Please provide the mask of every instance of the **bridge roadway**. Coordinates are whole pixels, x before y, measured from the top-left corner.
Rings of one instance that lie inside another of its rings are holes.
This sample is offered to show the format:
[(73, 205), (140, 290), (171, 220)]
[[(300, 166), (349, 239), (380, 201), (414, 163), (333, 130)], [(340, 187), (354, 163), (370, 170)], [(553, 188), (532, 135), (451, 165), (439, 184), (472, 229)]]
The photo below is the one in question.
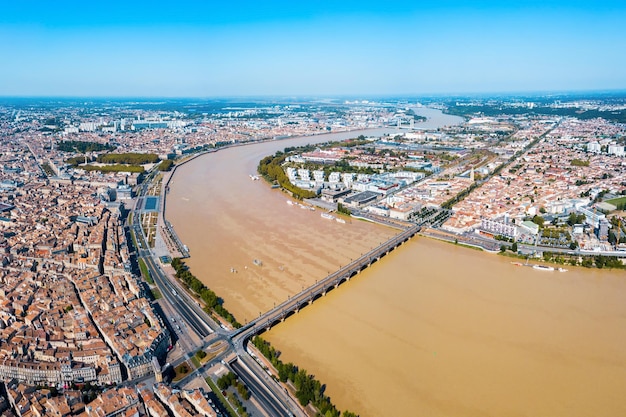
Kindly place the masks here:
[(272, 327), (327, 293), (341, 284), (349, 280), (354, 276), (417, 234), (421, 226), (414, 225), (351, 262), (294, 296), (289, 298), (277, 306), (253, 320), (245, 326), (232, 332), (230, 336), (238, 351), (247, 339)]

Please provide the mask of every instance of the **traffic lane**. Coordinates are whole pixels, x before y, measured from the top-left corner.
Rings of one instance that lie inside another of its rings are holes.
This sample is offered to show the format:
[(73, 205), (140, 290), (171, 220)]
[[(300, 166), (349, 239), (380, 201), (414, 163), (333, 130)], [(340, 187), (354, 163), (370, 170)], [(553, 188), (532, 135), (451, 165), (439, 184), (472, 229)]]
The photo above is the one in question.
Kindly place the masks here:
[(197, 318), (193, 311), (190, 311), (189, 306), (178, 297), (171, 294), (171, 290), (167, 284), (167, 280), (154, 264), (152, 257), (143, 257), (155, 280), (163, 295), (172, 306), (180, 313), (183, 318), (202, 339), (211, 333), (206, 328), (204, 322)]
[(189, 314), (193, 316), (198, 322), (203, 324), (207, 328), (209, 332), (213, 332), (220, 333), (221, 328), (206, 315), (206, 313), (199, 305), (197, 301), (193, 300), (185, 290), (180, 288), (174, 288), (177, 284), (172, 283), (162, 270), (158, 266), (148, 250), (146, 250), (141, 253), (144, 257), (149, 259), (153, 266), (153, 269), (159, 273), (159, 277), (162, 278), (162, 284), (169, 288), (178, 289), (177, 295), (175, 297), (178, 303), (181, 303)]
[(259, 403), (269, 415), (276, 416), (289, 416), (293, 414), (288, 410), (269, 393), (267, 387), (261, 383), (257, 381), (255, 377), (249, 374), (245, 368), (237, 360), (229, 364), (233, 370), (249, 388), (251, 392), (255, 396)]

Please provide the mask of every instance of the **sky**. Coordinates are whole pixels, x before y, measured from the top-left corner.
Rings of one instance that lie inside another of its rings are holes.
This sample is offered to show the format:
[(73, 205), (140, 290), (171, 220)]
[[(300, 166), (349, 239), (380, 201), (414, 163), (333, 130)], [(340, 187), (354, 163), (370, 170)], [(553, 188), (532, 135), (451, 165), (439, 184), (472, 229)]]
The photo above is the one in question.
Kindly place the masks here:
[(296, 1), (131, 1), (64, 1), (0, 0), (0, 96), (198, 97), (257, 96), (352, 96), (530, 92), (553, 91), (626, 90), (626, 1), (535, 0), (495, 1), (414, 0), (410, 1)]

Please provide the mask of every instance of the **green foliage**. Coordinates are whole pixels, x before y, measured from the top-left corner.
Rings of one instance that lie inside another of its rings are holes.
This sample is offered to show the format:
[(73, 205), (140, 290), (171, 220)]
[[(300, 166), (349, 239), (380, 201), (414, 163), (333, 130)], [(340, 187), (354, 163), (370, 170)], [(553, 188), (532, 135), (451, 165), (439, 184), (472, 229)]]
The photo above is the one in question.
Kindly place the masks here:
[(350, 209), (349, 208), (344, 206), (342, 203), (338, 203), (337, 212), (343, 214), (350, 215), (351, 213)]
[(117, 163), (122, 164), (139, 165), (151, 163), (155, 163), (159, 161), (158, 155), (154, 154), (128, 153), (118, 154), (110, 153), (112, 154), (102, 154), (97, 157), (97, 162), (111, 164)]
[(55, 173), (51, 166), (47, 163), (43, 163), (42, 166), (42, 168), (44, 172), (47, 176), (54, 176), (55, 174)]
[(576, 158), (571, 161), (571, 165), (574, 166), (581, 166), (588, 167), (589, 165), (589, 160), (585, 160), (577, 159)]
[(221, 404), (227, 411), (229, 416), (232, 417), (238, 417), (237, 415), (230, 405), (226, 400), (221, 391), (215, 384), (210, 377), (205, 378), (205, 379), (207, 383), (210, 387), (212, 391), (216, 394), (218, 399)]
[(290, 182), (281, 165), (285, 160), (287, 155), (279, 151), (273, 157), (271, 156), (266, 157), (261, 160), (258, 167), (258, 172), (268, 180), (272, 182), (276, 181), (284, 189), (288, 190), (297, 198), (302, 199), (315, 197), (317, 195), (315, 192), (301, 189)]
[(206, 303), (208, 311), (212, 310), (225, 319), (236, 328), (240, 328), (242, 326), (227, 309), (223, 307), (223, 300), (216, 295), (213, 291), (208, 288), (191, 273), (180, 258), (174, 258), (171, 263), (176, 272), (176, 277), (184, 283), (190, 289), (200, 296), (200, 298)]
[(91, 161), (91, 158), (83, 156), (77, 156), (69, 158), (65, 161), (67, 163), (74, 168), (79, 166), (80, 164)]
[(139, 258), (138, 262), (139, 264), (140, 270), (143, 277), (149, 284), (154, 284), (154, 282), (149, 271), (147, 266), (142, 258)]
[(174, 165), (174, 161), (170, 159), (165, 159), (159, 164), (158, 169), (161, 171), (169, 171), (172, 167)]
[(605, 201), (608, 203), (616, 206), (617, 210), (622, 210), (626, 209), (626, 197), (619, 197)]
[(458, 194), (442, 204), (441, 208), (447, 209), (451, 209), (453, 205), (462, 200), (468, 195), (477, 187), (477, 183), (473, 183), (466, 189), (465, 189)]
[(615, 256), (604, 256), (598, 255), (593, 258), (596, 267), (601, 269), (604, 268), (613, 268), (624, 269), (625, 265)]
[(572, 226), (576, 224), (582, 224), (585, 220), (585, 215), (581, 213), (577, 213), (573, 212), (569, 215), (567, 222), (568, 225)]
[(59, 151), (70, 152), (83, 153), (104, 151), (111, 150), (115, 149), (115, 146), (93, 142), (83, 141), (59, 141), (56, 146)]
[(272, 364), (278, 371), (280, 382), (292, 381), (296, 389), (296, 397), (302, 406), (306, 406), (310, 403), (314, 405), (322, 416), (340, 416), (339, 412), (328, 396), (324, 395), (324, 386), (304, 369), (300, 369), (292, 363), (285, 364), (278, 358), (279, 354), (268, 342), (257, 336), (253, 338), (252, 343)]
[(536, 224), (541, 228), (543, 228), (544, 224), (545, 221), (543, 217), (538, 215), (536, 215), (532, 218), (532, 222)]
[(236, 375), (232, 372), (228, 372), (230, 373), (225, 374), (218, 378), (217, 383), (218, 388), (220, 388), (220, 390), (224, 390), (231, 386), (235, 385), (237, 379)]
[(85, 165), (80, 168), (88, 171), (111, 172), (123, 172), (138, 173), (142, 173), (146, 170), (141, 166), (131, 165), (107, 165), (101, 166)]
[(204, 350), (200, 349), (195, 354), (196, 357), (200, 360), (204, 359), (207, 355), (207, 354)]

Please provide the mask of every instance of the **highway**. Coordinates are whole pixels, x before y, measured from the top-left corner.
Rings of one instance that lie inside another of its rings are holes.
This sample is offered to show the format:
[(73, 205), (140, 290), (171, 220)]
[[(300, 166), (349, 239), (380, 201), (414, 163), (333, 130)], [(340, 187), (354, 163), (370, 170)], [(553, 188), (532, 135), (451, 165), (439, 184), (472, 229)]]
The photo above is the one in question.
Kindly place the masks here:
[[(246, 369), (248, 364), (242, 364), (238, 359), (230, 363), (230, 365), (233, 370), (242, 380), (255, 396), (257, 400), (271, 416), (293, 415), (294, 414), (288, 410), (286, 415), (285, 412), (289, 407), (285, 405), (270, 392), (267, 387), (267, 381), (260, 380)], [(265, 373), (265, 380), (269, 379), (269, 376)]]
[[(196, 305), (195, 301), (190, 300), (186, 292), (179, 288), (176, 290), (173, 283), (170, 283), (162, 270), (156, 263), (150, 251), (146, 249), (139, 249), (138, 252), (139, 257), (144, 260), (151, 276), (163, 296), (172, 306), (185, 320), (202, 339), (212, 333), (213, 329), (208, 325), (206, 320), (202, 320), (194, 309)], [(133, 226), (137, 240), (142, 242), (142, 247), (145, 247), (146, 243), (141, 227), (135, 223)], [(133, 215), (134, 219), (140, 217)]]

